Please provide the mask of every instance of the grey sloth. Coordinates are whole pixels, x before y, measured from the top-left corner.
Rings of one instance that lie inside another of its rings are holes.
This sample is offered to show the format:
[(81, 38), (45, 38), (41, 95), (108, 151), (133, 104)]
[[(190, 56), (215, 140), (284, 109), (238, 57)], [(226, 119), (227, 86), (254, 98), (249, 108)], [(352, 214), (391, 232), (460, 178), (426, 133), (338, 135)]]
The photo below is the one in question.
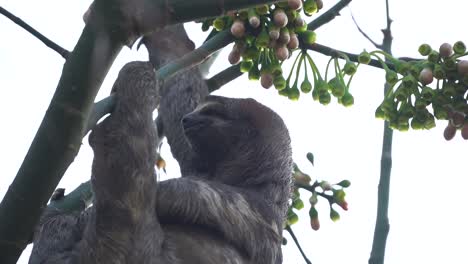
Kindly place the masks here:
[[(251, 99), (235, 99), (209, 95), (205, 82), (196, 68), (180, 73), (159, 87), (153, 69), (193, 49), (180, 24), (162, 30), (142, 40), (149, 50), (151, 63), (133, 62), (123, 67), (113, 88), (117, 102), (113, 113), (93, 130), (89, 140), (95, 154), (92, 173), (92, 184), (95, 197), (93, 207), (78, 215), (71, 215), (49, 210), (45, 212), (34, 236), (34, 247), (29, 263), (203, 263), (276, 264), (282, 262), (281, 245), (282, 228), (290, 195), (292, 161), (288, 131), (280, 117), (270, 109)], [(161, 96), (159, 108), (158, 131), (167, 137), (173, 155), (181, 165), (182, 177), (156, 183), (154, 170), (157, 134), (151, 114), (159, 101), (158, 92)], [(154, 36), (163, 36), (156, 40)]]

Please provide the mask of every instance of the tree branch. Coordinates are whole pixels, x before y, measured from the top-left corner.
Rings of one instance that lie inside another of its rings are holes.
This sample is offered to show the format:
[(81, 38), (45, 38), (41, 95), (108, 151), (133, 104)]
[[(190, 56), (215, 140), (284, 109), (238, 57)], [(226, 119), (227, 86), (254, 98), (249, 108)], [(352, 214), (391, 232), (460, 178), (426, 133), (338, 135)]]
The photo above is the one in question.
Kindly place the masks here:
[(210, 93), (217, 90), (229, 82), (244, 74), (240, 71), (240, 64), (236, 64), (238, 65), (233, 65), (222, 71), (211, 78), (207, 80), (206, 80), (209, 90)]
[(374, 41), (368, 34), (364, 32), (358, 24), (354, 17), (354, 16), (351, 12), (351, 16), (354, 23), (358, 30), (367, 40), (373, 44), (376, 48), (381, 49), (383, 48), (382, 44), (379, 44)]
[(305, 261), (308, 264), (312, 264), (312, 262), (308, 259), (303, 250), (300, 244), (291, 227), (292, 226), (287, 225), (285, 229), (291, 236), (296, 245)]
[(68, 58), (70, 52), (57, 44), (40, 33), (21, 19), (0, 6), (0, 13), (31, 34), (38, 39), (44, 44), (48, 47), (60, 54), (64, 59)]
[(340, 15), (340, 11), (349, 4), (352, 0), (341, 0), (331, 8), (322, 15), (307, 25), (309, 30), (314, 30), (333, 20), (336, 16)]
[[(389, 127), (389, 123), (385, 120), (384, 125), (383, 143), (382, 146), (381, 162), (380, 177), (378, 188), (378, 199), (376, 223), (374, 233), (372, 248), (369, 260), (369, 264), (383, 264), (384, 262), (387, 239), (390, 227), (389, 223), (388, 214), (390, 188), (390, 184), (392, 164), (392, 152), (393, 130)], [(392, 45), (391, 22), (389, 15), (389, 7), (388, 0), (386, 0), (387, 27), (383, 31), (384, 35), (383, 42), (383, 50), (392, 55)], [(389, 84), (385, 82), (384, 95), (391, 88)]]

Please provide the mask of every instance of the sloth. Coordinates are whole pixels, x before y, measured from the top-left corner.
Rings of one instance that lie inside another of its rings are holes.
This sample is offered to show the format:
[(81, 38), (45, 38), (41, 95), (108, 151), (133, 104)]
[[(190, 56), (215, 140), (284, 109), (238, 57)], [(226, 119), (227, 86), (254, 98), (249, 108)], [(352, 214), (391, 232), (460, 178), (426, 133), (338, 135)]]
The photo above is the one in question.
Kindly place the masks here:
[[(143, 43), (148, 47), (152, 64), (145, 62), (132, 62), (123, 67), (113, 87), (117, 102), (113, 113), (94, 129), (89, 140), (94, 152), (92, 172), (92, 184), (94, 195), (93, 207), (77, 215), (67, 214), (52, 210), (45, 210), (34, 237), (34, 246), (29, 263), (168, 263), (172, 264), (197, 263), (246, 263), (274, 264), (282, 262), (281, 239), (290, 191), (292, 162), (289, 134), (281, 118), (270, 109), (252, 99), (236, 99), (208, 95), (206, 85), (197, 69), (187, 70), (161, 85), (156, 79), (153, 67), (158, 67), (169, 57), (182, 55), (194, 49), (178, 25), (154, 33), (174, 41), (154, 42), (154, 34), (144, 39)], [(158, 133), (166, 136), (174, 156), (180, 164), (182, 177), (157, 183), (154, 170)], [(152, 112), (160, 100), (157, 130), (152, 119)], [(157, 55), (151, 50), (159, 50)]]

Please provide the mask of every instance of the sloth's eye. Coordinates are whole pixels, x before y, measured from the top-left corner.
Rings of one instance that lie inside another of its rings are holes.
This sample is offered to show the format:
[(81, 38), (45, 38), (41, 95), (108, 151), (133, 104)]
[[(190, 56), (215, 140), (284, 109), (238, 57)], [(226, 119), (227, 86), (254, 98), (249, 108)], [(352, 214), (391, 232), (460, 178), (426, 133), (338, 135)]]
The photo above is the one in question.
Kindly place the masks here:
[(204, 115), (217, 117), (223, 119), (229, 119), (225, 111), (219, 107), (215, 107), (211, 106), (213, 107), (207, 107), (203, 108), (200, 112), (200, 114)]

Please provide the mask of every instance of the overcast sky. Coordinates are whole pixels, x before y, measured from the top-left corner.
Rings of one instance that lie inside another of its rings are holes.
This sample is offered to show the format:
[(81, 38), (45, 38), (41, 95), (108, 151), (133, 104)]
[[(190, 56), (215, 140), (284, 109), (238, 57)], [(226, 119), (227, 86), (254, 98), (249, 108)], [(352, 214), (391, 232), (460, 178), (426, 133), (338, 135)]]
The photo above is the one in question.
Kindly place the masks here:
[[(334, 103), (325, 107), (313, 101), (310, 94), (301, 96), (300, 102), (291, 102), (277, 95), (274, 89), (264, 90), (257, 82), (251, 82), (244, 76), (225, 86), (217, 94), (235, 97), (252, 97), (276, 110), (286, 121), (292, 138), (294, 159), (306, 172), (319, 179), (335, 182), (345, 178), (352, 182), (347, 195), (350, 211), (341, 213), (341, 220), (333, 224), (328, 218), (328, 204), (324, 201), (319, 202), (321, 229), (317, 232), (310, 228), (307, 215), (308, 207), (307, 202), (299, 223), (293, 226), (307, 254), (314, 264), (367, 263), (371, 247), (375, 222), (377, 185), (379, 177), (383, 122), (374, 118), (374, 111), (383, 96), (383, 71), (363, 65), (352, 82), (351, 91), (355, 98), (355, 105), (349, 109)], [(391, 227), (387, 247), (386, 264), (413, 263), (468, 263), (466, 248), (468, 241), (468, 215), (465, 208), (467, 178), (466, 165), (468, 145), (458, 134), (452, 142), (446, 142), (442, 135), (446, 122), (438, 122), (436, 128), (429, 131), (394, 132), (393, 164), (389, 215)], [(0, 15), (0, 76), (2, 127), (0, 138), (0, 156), (2, 171), (0, 179), (0, 198), (4, 195), (19, 168), (46, 110), (59, 79), (64, 61), (59, 55), (5, 18)], [(468, 41), (466, 30), (467, 2), (459, 0), (436, 1), (432, 0), (390, 0), (390, 14), (394, 22), (392, 27), (394, 38), (393, 52), (397, 56), (418, 56), (417, 49), (421, 43), (430, 43), (434, 48), (445, 42), (453, 43), (458, 40)], [(91, 1), (45, 1), (1, 0), (0, 5), (26, 21), (42, 33), (67, 49), (72, 50), (83, 29), (82, 15)], [(380, 30), (385, 26), (385, 0), (356, 0), (339, 17), (317, 31), (319, 43), (358, 54), (362, 49), (375, 50), (357, 31), (350, 17), (350, 9), (362, 28), (379, 43), (382, 38)], [(92, 153), (85, 138), (79, 154), (59, 185), (70, 191), (89, 178)], [(125, 63), (134, 60), (145, 60), (147, 55), (144, 49), (138, 51), (125, 48), (116, 60), (99, 93), (97, 100), (107, 96), (118, 71)], [(284, 249), (284, 263), (305, 263), (287, 234), (289, 243)], [(190, 36), (199, 44), (204, 38), (199, 25), (189, 25)], [(212, 69), (225, 69), (228, 65), (225, 51)], [(320, 69), (324, 69), (327, 57), (310, 52)], [(170, 176), (179, 174), (175, 161), (169, 160), (167, 169)], [(315, 154), (315, 167), (310, 166), (304, 156), (309, 151)], [(18, 263), (26, 263), (30, 252), (29, 246)], [(325, 8), (331, 7), (336, 1), (324, 0)], [(167, 159), (170, 155), (166, 147), (162, 155)]]

